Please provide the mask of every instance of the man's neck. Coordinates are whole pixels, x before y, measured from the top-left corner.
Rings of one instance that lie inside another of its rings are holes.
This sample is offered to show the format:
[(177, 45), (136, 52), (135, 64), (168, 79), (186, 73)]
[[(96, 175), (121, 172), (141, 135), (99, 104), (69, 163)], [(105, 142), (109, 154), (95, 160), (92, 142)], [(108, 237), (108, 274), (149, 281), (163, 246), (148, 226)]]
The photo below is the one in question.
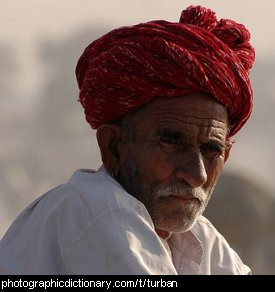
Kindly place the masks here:
[(164, 239), (168, 239), (171, 235), (173, 233), (159, 229), (156, 228), (155, 230), (159, 237), (163, 238)]

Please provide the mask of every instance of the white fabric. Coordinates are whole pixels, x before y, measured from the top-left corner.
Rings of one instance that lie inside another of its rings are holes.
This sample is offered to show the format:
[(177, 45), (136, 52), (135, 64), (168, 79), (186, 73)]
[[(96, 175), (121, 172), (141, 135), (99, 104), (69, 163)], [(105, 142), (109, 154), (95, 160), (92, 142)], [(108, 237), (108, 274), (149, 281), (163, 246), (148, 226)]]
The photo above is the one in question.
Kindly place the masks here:
[(50, 191), (39, 198), (23, 211), (21, 215), (17, 218), (0, 242), (0, 274), (126, 274), (250, 274), (250, 269), (242, 263), (237, 254), (232, 250), (224, 239), (206, 218), (200, 216), (192, 231), (180, 234), (174, 234), (166, 241), (158, 237), (154, 230), (152, 221), (144, 205), (126, 192), (103, 168), (96, 172), (89, 170), (77, 170), (68, 182)]

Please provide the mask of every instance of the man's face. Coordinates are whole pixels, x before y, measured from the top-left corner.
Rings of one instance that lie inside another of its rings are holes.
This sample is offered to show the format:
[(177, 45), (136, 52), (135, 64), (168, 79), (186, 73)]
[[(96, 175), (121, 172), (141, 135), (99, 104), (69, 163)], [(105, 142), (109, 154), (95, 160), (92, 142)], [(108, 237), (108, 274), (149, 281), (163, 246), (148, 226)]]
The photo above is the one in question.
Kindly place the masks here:
[(210, 198), (217, 180), (223, 168), (227, 146), (226, 137), (228, 126), (228, 116), (225, 108), (207, 95), (200, 93), (178, 98), (160, 98), (153, 101), (149, 106), (146, 116), (136, 121), (136, 140), (129, 143), (122, 143), (122, 149), (119, 161), (119, 167), (120, 171), (117, 179), (126, 190), (145, 205), (152, 219), (156, 229), (171, 232), (184, 232), (190, 229), (195, 222), (197, 217), (203, 212)]

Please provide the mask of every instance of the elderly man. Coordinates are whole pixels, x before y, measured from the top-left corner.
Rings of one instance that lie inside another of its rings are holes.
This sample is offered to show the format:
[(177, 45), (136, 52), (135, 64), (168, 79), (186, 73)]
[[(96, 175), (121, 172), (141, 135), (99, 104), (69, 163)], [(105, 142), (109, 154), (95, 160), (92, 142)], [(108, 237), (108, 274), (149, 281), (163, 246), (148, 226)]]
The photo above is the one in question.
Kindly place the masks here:
[(0, 274), (7, 274), (249, 274), (250, 270), (230, 247), (224, 238), (202, 214), (209, 200), (229, 154), (232, 143), (231, 137), (238, 132), (250, 116), (252, 108), (252, 92), (248, 74), (256, 56), (249, 42), (250, 34), (244, 26), (228, 19), (217, 20), (214, 12), (200, 6), (191, 6), (182, 12), (179, 24), (159, 20), (116, 29), (90, 44), (85, 50), (77, 65), (76, 72), (80, 93), (80, 101), (85, 110), (86, 119), (97, 132), (97, 138), (101, 153), (103, 165), (98, 171), (78, 169), (67, 183), (48, 192), (34, 202), (17, 218), (0, 243)]

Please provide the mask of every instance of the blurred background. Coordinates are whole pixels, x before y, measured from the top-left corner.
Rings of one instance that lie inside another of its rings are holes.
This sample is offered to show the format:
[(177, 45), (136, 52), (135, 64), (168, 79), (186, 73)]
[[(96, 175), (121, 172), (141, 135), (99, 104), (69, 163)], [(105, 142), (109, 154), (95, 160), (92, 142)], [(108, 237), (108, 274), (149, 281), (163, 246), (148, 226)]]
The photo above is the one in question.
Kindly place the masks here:
[(274, 14), (275, 4), (273, 0), (258, 1), (242, 0), (183, 1), (179, 0), (96, 0), (0, 0), (0, 169), (0, 239), (21, 210), (34, 199), (55, 186), (66, 182), (74, 171), (79, 168), (98, 168), (101, 162), (94, 132), (85, 121), (82, 109), (78, 101), (78, 92), (74, 74), (76, 62), (86, 46), (92, 41), (115, 27), (160, 19), (177, 22), (183, 9), (192, 4), (200, 4), (216, 11), (218, 18), (231, 18), (246, 25), (252, 36), (252, 41), (257, 53), (256, 60), (251, 76), (254, 92), (254, 112), (248, 123), (238, 135), (229, 160), (207, 210), (206, 215), (240, 255), (245, 263), (251, 266), (254, 274), (275, 274), (275, 141), (274, 134), (275, 114), (275, 19)]

